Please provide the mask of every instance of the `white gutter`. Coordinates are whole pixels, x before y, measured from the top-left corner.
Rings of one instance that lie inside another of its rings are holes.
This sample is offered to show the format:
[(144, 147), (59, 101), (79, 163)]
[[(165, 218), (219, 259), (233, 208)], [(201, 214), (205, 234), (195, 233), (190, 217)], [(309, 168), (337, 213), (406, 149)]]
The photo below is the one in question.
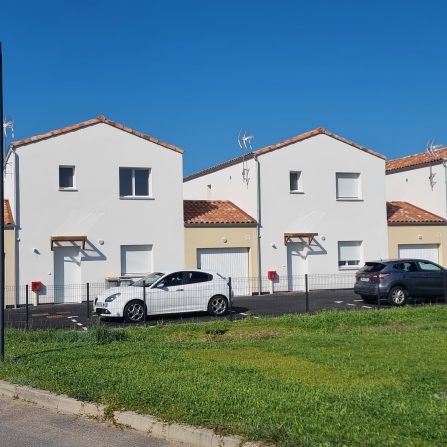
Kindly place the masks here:
[(257, 250), (258, 272), (258, 295), (261, 295), (262, 289), (262, 283), (261, 260), (261, 189), (260, 184), (261, 186), (260, 175), (260, 165), (258, 157), (255, 154), (254, 158), (256, 163), (257, 169), (257, 229)]

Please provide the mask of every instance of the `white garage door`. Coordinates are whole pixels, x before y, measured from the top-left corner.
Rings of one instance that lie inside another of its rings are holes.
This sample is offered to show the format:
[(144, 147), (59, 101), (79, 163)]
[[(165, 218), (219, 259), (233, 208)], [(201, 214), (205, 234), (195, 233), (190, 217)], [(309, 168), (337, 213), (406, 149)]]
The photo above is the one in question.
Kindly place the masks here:
[(246, 295), (250, 293), (249, 282), (249, 248), (205, 248), (201, 249), (197, 249), (197, 267), (205, 270), (209, 269), (215, 271), (226, 277), (232, 277), (233, 290), (235, 295)]
[(423, 259), (438, 263), (438, 244), (399, 244), (398, 248), (399, 252), (399, 258), (412, 258)]

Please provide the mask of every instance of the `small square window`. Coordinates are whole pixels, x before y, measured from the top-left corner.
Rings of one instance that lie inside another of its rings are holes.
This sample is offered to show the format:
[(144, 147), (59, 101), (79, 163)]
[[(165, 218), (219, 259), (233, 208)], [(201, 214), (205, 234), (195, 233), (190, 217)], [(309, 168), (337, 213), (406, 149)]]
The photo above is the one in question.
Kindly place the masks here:
[(338, 265), (340, 269), (359, 268), (361, 263), (362, 257), (362, 241), (339, 241), (338, 244)]
[(344, 199), (349, 200), (356, 199), (360, 199), (361, 194), (360, 187), (360, 173), (336, 173), (336, 195), (337, 199)]
[(302, 175), (301, 171), (291, 171), (290, 174), (290, 192), (303, 192), (302, 183)]
[(59, 188), (62, 189), (74, 189), (75, 187), (75, 167), (73, 166), (59, 166)]
[(120, 197), (150, 197), (150, 174), (151, 170), (147, 168), (120, 168), (119, 171), (120, 193)]

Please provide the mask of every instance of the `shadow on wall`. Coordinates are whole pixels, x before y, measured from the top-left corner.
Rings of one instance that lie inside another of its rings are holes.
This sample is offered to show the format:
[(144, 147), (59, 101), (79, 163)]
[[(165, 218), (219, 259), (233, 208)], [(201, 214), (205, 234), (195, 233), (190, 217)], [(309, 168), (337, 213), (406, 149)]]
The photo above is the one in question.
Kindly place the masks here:
[(107, 259), (107, 258), (101, 250), (90, 241), (88, 239), (86, 242), (85, 249), (80, 253), (82, 253), (81, 258), (81, 262), (94, 261), (103, 261)]

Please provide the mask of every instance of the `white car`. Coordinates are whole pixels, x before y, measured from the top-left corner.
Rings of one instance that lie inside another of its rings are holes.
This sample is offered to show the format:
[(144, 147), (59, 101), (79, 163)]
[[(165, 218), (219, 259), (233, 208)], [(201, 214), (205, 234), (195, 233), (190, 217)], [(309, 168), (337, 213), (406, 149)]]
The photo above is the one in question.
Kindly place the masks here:
[(229, 289), (227, 279), (215, 272), (190, 269), (192, 270), (175, 270), (164, 272), (154, 272), (145, 277), (126, 286), (110, 288), (99, 294), (94, 301), (94, 312), (100, 316), (111, 317), (122, 317), (129, 322), (141, 322), (144, 318), (145, 307), (147, 315), (205, 311), (212, 315), (219, 316), (224, 314), (228, 311), (229, 295)]

